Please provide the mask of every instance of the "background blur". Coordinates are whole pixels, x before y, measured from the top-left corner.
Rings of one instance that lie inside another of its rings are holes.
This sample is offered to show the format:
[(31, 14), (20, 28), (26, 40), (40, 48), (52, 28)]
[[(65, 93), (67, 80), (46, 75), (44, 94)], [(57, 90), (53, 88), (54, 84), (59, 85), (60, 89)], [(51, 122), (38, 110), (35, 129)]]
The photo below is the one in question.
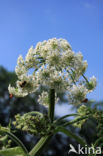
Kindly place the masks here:
[[(88, 68), (86, 74), (89, 78), (90, 76), (95, 75), (97, 79), (98, 83), (96, 90), (88, 96), (89, 99), (101, 103), (103, 99), (103, 69), (102, 71), (103, 63), (103, 51), (102, 53), (103, 45), (103, 0), (50, 0), (14, 0), (0, 0), (0, 65), (4, 67), (0, 67), (0, 119), (1, 117), (0, 123), (4, 125), (8, 124), (10, 118), (13, 119), (14, 114), (20, 113), (22, 114), (29, 111), (34, 110), (46, 111), (45, 108), (41, 108), (37, 103), (37, 99), (32, 99), (29, 97), (23, 99), (19, 98), (18, 99), (14, 98), (10, 100), (7, 88), (8, 88), (8, 84), (15, 81), (16, 77), (13, 72), (15, 68), (18, 56), (22, 54), (24, 58), (28, 50), (33, 44), (34, 48), (38, 41), (47, 40), (54, 37), (67, 39), (70, 44), (75, 52), (81, 51), (84, 57), (88, 62)], [(54, 143), (51, 143), (50, 148), (45, 154), (46, 156), (53, 155), (51, 156), (59, 155), (63, 156), (67, 154), (68, 148), (68, 138), (62, 135), (61, 137), (57, 133), (56, 141), (54, 137)], [(69, 113), (71, 106), (70, 107), (62, 97), (60, 101), (66, 104), (62, 105), (56, 105), (56, 116), (60, 116)], [(26, 138), (26, 140), (28, 149), (31, 149), (32, 145), (30, 144), (32, 137), (30, 136)], [(72, 112), (76, 110), (76, 108), (72, 108)], [(21, 136), (19, 131), (17, 135)], [(20, 139), (25, 140), (25, 135), (24, 138)], [(33, 143), (35, 143), (36, 139), (35, 140)]]

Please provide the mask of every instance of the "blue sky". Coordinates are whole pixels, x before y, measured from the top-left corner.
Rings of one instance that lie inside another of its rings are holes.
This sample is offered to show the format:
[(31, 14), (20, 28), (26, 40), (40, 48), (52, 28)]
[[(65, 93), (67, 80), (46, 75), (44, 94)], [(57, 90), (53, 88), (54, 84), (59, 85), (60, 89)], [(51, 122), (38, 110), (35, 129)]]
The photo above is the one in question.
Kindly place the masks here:
[(68, 40), (72, 47), (75, 52), (81, 51), (83, 53), (84, 57), (88, 62), (87, 76), (95, 75), (97, 77), (98, 83), (97, 89), (92, 93), (89, 97), (93, 99), (99, 100), (103, 99), (103, 69), (102, 71), (103, 65), (103, 0), (0, 0), (0, 65), (2, 65), (12, 72), (15, 68), (17, 59), (20, 53), (25, 56), (27, 52), (31, 45), (35, 46), (38, 41), (46, 40), (53, 37), (60, 38), (64, 38)]

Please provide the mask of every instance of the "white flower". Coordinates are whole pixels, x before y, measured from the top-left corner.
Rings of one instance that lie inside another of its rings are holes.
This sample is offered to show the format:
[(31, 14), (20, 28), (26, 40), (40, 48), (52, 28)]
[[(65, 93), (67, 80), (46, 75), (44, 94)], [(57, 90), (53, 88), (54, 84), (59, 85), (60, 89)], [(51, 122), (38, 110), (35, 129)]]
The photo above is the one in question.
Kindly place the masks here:
[(55, 70), (54, 71), (53, 73), (50, 73), (50, 80), (48, 86), (50, 86), (50, 88), (52, 88), (56, 90), (56, 92), (62, 92), (66, 91), (66, 90), (68, 86), (68, 81), (66, 79), (66, 75), (61, 72), (59, 72)]
[(95, 75), (94, 77), (93, 75), (90, 79), (90, 83), (91, 81), (95, 89), (97, 83)]
[(12, 88), (10, 84), (9, 83), (8, 89), (10, 94), (13, 94), (15, 92), (15, 88), (13, 86)]
[[(38, 100), (39, 104), (44, 105), (47, 107), (48, 107), (49, 103), (48, 92), (44, 91), (41, 93), (41, 96), (40, 94)], [(57, 94), (55, 97), (55, 103), (57, 103), (59, 99), (57, 98)]]
[(36, 72), (36, 75), (38, 83), (39, 84), (47, 85), (45, 84), (49, 83), (50, 75), (50, 70), (48, 65), (47, 67), (44, 65), (42, 65), (40, 69)]
[(24, 61), (22, 56), (20, 55), (18, 58), (17, 62), (18, 66), (20, 66), (24, 65)]
[(78, 52), (76, 55), (77, 59), (80, 61), (84, 60), (83, 59), (83, 56), (81, 52)]
[(38, 64), (38, 60), (36, 58), (36, 53), (34, 47), (33, 49), (33, 45), (29, 50), (25, 58), (26, 67), (29, 69), (30, 68), (34, 67)]
[(24, 66), (19, 67), (21, 66), (16, 66), (15, 70), (16, 74), (20, 80), (21, 78), (20, 77), (28, 72), (27, 71), (27, 70), (25, 66), (23, 65)]
[(74, 52), (73, 52), (69, 49), (67, 50), (62, 53), (62, 63), (66, 69), (67, 66), (71, 67), (74, 60)]
[(97, 84), (97, 81), (95, 76), (92, 76), (90, 79), (89, 83), (86, 84), (87, 87), (89, 91), (90, 92), (94, 90)]
[(57, 50), (53, 50), (55, 51), (50, 51), (47, 56), (46, 59), (46, 63), (51, 65), (52, 66), (60, 66), (61, 65), (61, 61), (60, 52), (59, 54)]
[(69, 103), (77, 105), (83, 103), (81, 102), (85, 99), (88, 92), (88, 91), (84, 85), (76, 85), (78, 86), (74, 85), (73, 86), (72, 88), (69, 88), (69, 95), (68, 93), (69, 97)]
[[(24, 60), (22, 56), (20, 55), (17, 61), (17, 65), (15, 69), (16, 74), (18, 78), (18, 80), (15, 88), (10, 86), (8, 88), (10, 93), (11, 93), (16, 96), (20, 96), (22, 97), (28, 95), (29, 93), (33, 93), (41, 86), (39, 85), (43, 85), (50, 89), (55, 89), (56, 92), (68, 92), (69, 96), (70, 102), (73, 103), (79, 104), (86, 97), (87, 93), (92, 91), (96, 86), (96, 78), (92, 77), (89, 82), (84, 78), (83, 74), (84, 74), (86, 70), (88, 65), (86, 61), (83, 60), (83, 56), (81, 52), (76, 53), (72, 51), (72, 49), (70, 45), (67, 40), (61, 39), (52, 38), (47, 41), (45, 41), (37, 43), (37, 44), (35, 48), (31, 47), (28, 52)], [(39, 100), (41, 99), (44, 94), (46, 95), (43, 97), (46, 97), (47, 93), (43, 93), (41, 96)], [(82, 75), (84, 80), (82, 82), (84, 83), (80, 84), (82, 77)], [(33, 71), (30, 73), (31, 69)]]
[(20, 55), (17, 60), (17, 66), (15, 68), (16, 75), (17, 75), (19, 79), (21, 75), (27, 73), (27, 69), (25, 65), (25, 61), (24, 61), (22, 56)]
[(55, 67), (51, 67), (49, 66), (45, 67), (44, 64), (40, 69), (39, 71), (38, 69), (37, 75), (37, 79), (39, 84), (45, 85), (49, 87), (49, 88), (53, 88), (58, 92), (60, 92), (65, 91), (68, 85), (68, 81), (65, 73), (64, 72), (62, 73), (61, 71), (57, 71)]
[(16, 96), (17, 97), (24, 97), (28, 95), (28, 92), (26, 91), (21, 90), (23, 89), (11, 87), (11, 85), (9, 85), (8, 89), (10, 94), (12, 94)]
[(43, 105), (48, 106), (49, 103), (48, 94), (47, 92), (43, 91), (41, 95), (40, 94), (38, 100), (39, 104)]
[(72, 50), (71, 46), (70, 45), (67, 40), (61, 39), (59, 39), (60, 45), (60, 47), (64, 50), (68, 50), (68, 49)]

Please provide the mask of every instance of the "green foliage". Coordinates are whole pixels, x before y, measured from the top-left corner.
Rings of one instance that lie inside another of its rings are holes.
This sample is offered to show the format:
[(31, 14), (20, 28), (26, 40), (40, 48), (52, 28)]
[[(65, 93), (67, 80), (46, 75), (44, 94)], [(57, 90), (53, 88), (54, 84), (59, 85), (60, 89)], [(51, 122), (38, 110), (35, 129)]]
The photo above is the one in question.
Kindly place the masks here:
[(5, 156), (13, 156), (11, 155), (16, 156), (28, 156), (24, 154), (23, 150), (19, 147), (14, 147), (16, 148), (9, 148), (1, 150), (0, 151), (0, 155)]
[(93, 115), (93, 116), (95, 119), (97, 123), (96, 129), (97, 131), (97, 139), (95, 141), (94, 146), (97, 147), (95, 146), (103, 147), (103, 111), (100, 111), (96, 110), (94, 114)]
[[(78, 114), (79, 112), (80, 116), (83, 116), (88, 115), (88, 118), (85, 120), (81, 120), (81, 121), (76, 123), (75, 126), (82, 128), (87, 127), (87, 133), (89, 133), (89, 132), (92, 127), (92, 131), (91, 140), (93, 136), (93, 138), (94, 138), (91, 143), (91, 146), (95, 147), (93, 148), (100, 147), (102, 148), (103, 146), (103, 110), (98, 110), (97, 107), (97, 103), (96, 106), (94, 108), (83, 106), (81, 106), (78, 110)], [(92, 156), (92, 152), (91, 154), (88, 156)], [(78, 116), (77, 118), (79, 118)]]
[[(81, 126), (87, 121), (85, 120), (89, 120), (88, 119), (91, 114), (91, 112), (92, 110), (84, 105), (82, 105), (78, 108), (77, 113), (78, 111), (78, 115), (74, 120), (74, 124), (73, 125), (77, 127), (81, 128)], [(86, 116), (87, 116), (87, 118), (80, 120), (78, 119), (83, 118)], [(76, 121), (78, 122), (75, 122)]]
[[(24, 98), (14, 98), (16, 97), (11, 98), (9, 97), (8, 88), (9, 83), (11, 83), (14, 87), (14, 84), (16, 80), (16, 76), (14, 72), (10, 72), (4, 68), (2, 67), (0, 67), (0, 120), (1, 118), (0, 123), (3, 126), (7, 126), (11, 118), (11, 121), (14, 121), (14, 116), (19, 113), (19, 114), (23, 115), (22, 114), (32, 111), (40, 111), (45, 114), (46, 112), (47, 114), (47, 110), (37, 102), (38, 97), (43, 90), (47, 91), (47, 88), (44, 88), (44, 86), (41, 86), (40, 90), (39, 90), (32, 95), (33, 96), (28, 96)], [(68, 151), (69, 150), (64, 148), (66, 143), (67, 143), (68, 138), (61, 134), (56, 134), (52, 139), (50, 142), (50, 145), (48, 145), (48, 150), (47, 150), (43, 152), (43, 156), (49, 156), (49, 150), (52, 150), (52, 154), (55, 155), (55, 150), (58, 156), (59, 154), (63, 155), (68, 152)], [(38, 139), (38, 137), (33, 136), (19, 130), (18, 129), (15, 133), (13, 130), (13, 133), (24, 143), (25, 143), (26, 148), (30, 151), (31, 149), (37, 141)], [(63, 102), (67, 102), (67, 99), (65, 99), (65, 94), (59, 93), (58, 92), (57, 98), (58, 96), (60, 100), (59, 101), (60, 105)], [(9, 137), (8, 137), (5, 143), (5, 146), (4, 146), (2, 141), (0, 141), (0, 148), (4, 147), (8, 144), (7, 142), (9, 141)], [(8, 146), (12, 147), (16, 146), (15, 142), (13, 140), (12, 143)], [(69, 138), (69, 141), (72, 142), (72, 139)], [(3, 137), (6, 136), (5, 134), (1, 136)], [(72, 129), (72, 131), (75, 131), (75, 129)], [(58, 147), (61, 146), (61, 148)]]
[(0, 135), (0, 149), (9, 148), (11, 146), (11, 142), (12, 142), (10, 138), (9, 140), (7, 135)]
[[(2, 127), (1, 129), (0, 144), (0, 155), (5, 156), (24, 156), (25, 147), (22, 144), (20, 140), (24, 140), (23, 139), (23, 136), (25, 133), (25, 136), (29, 133), (43, 138), (38, 143), (32, 151), (32, 153), (39, 151), (37, 150), (41, 150), (41, 153), (45, 145), (53, 134), (53, 133), (56, 127), (58, 131), (60, 131), (71, 137), (71, 141), (69, 137), (68, 141), (67, 143), (65, 138), (61, 139), (63, 137), (57, 134), (58, 138), (54, 138), (54, 142), (50, 144), (50, 150), (53, 149), (54, 151), (53, 156), (56, 150), (57, 155), (65, 155), (65, 148), (63, 148), (63, 142), (65, 142), (64, 144), (72, 143), (72, 138), (80, 142), (84, 142), (83, 137), (82, 138), (71, 132), (70, 127), (71, 124), (76, 126), (75, 129), (73, 126), (72, 131), (75, 131), (78, 126), (81, 130), (84, 126), (85, 127), (87, 128), (87, 133), (89, 133), (89, 135), (92, 128), (93, 137), (91, 134), (91, 137), (87, 144), (89, 144), (89, 146), (92, 142), (94, 147), (99, 146), (103, 147), (103, 136), (102, 138), (103, 130), (103, 111), (98, 110), (91, 107), (90, 108), (90, 103), (85, 104), (89, 107), (87, 107), (83, 105), (78, 108), (78, 111), (76, 115), (72, 115), (77, 117), (72, 120), (73, 121), (68, 121), (63, 117), (69, 117), (70, 115), (63, 116), (61, 122), (58, 122), (58, 126), (62, 125), (60, 124), (65, 124), (63, 128), (65, 129), (60, 129), (54, 125), (57, 125), (53, 123), (52, 124), (48, 116), (40, 113), (39, 114), (40, 109), (41, 109), (43, 114), (46, 110), (38, 104), (37, 100), (38, 96), (42, 90), (44, 90), (45, 89), (41, 87), (41, 89), (36, 92), (35, 95), (26, 97), (22, 99), (23, 98), (17, 98), (13, 97), (12, 99), (9, 98), (9, 94), (7, 88), (9, 83), (13, 83), (15, 81), (16, 77), (14, 73), (12, 72), (7, 72), (4, 68), (0, 68), (0, 86), (1, 84), (0, 93), (0, 98), (1, 96), (0, 105), (0, 117), (2, 120), (0, 121), (3, 125), (3, 126), (7, 125), (9, 120), (7, 119), (11, 118), (13, 121), (14, 119), (14, 115), (19, 113), (20, 114), (16, 116), (16, 121), (13, 122), (17, 129), (16, 134), (17, 135), (18, 134), (19, 130), (18, 129), (22, 130), (25, 132), (21, 134), (23, 135), (18, 135), (20, 139), (17, 143), (23, 147), (22, 149), (18, 147), (14, 148), (10, 148), (15, 146), (15, 144), (10, 144), (11, 141), (6, 133), (5, 135), (4, 132), (9, 132), (9, 130), (11, 129)], [(57, 95), (61, 97), (61, 101), (65, 100), (62, 94)], [(38, 111), (38, 113), (33, 113), (30, 111), (34, 110)], [(69, 125), (69, 130), (64, 128), (64, 127)], [(26, 146), (27, 146), (32, 143), (31, 139)], [(50, 154), (46, 151), (45, 155), (49, 155)], [(61, 148), (61, 150), (58, 145), (60, 142)], [(15, 137), (13, 133), (11, 137)], [(57, 144), (56, 145), (57, 140), (59, 140)], [(91, 104), (93, 106), (94, 104), (95, 103)], [(30, 112), (31, 113), (26, 113), (26, 112)], [(84, 133), (81, 135), (84, 136)], [(98, 106), (98, 102), (96, 105)], [(24, 151), (22, 150), (24, 147)], [(20, 115), (23, 114), (25, 115)], [(94, 127), (91, 126), (93, 125)], [(96, 133), (95, 131), (96, 128)]]
[(15, 128), (20, 129), (29, 133), (40, 137), (52, 134), (55, 127), (54, 128), (54, 124), (51, 124), (50, 120), (46, 114), (45, 115), (41, 114), (38, 112), (29, 112), (31, 113), (27, 113), (22, 116), (19, 114), (15, 116), (16, 119), (17, 120), (12, 123), (17, 127)]

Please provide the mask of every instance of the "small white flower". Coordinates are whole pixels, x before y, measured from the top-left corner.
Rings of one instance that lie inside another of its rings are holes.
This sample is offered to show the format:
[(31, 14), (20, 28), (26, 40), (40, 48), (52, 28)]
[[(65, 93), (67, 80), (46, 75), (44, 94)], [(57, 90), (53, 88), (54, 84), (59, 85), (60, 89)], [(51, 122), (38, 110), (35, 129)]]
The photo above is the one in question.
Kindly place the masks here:
[(12, 85), (9, 85), (8, 89), (10, 94), (12, 94), (16, 96), (17, 97), (24, 97), (28, 95), (28, 92), (26, 91), (24, 91), (20, 88), (15, 88), (10, 86)]
[(48, 106), (49, 102), (48, 95), (48, 93), (43, 91), (41, 95), (40, 94), (38, 100), (39, 104), (43, 105)]
[[(81, 78), (86, 70), (88, 65), (86, 61), (83, 60), (83, 56), (81, 52), (76, 53), (72, 51), (72, 49), (70, 45), (67, 40), (61, 39), (52, 38), (47, 41), (39, 42), (34, 49), (32, 46), (28, 51), (27, 55), (26, 55), (25, 59), (20, 55), (17, 61), (17, 65), (15, 69), (16, 74), (18, 78), (18, 80), (15, 88), (10, 86), (10, 84), (8, 88), (10, 93), (11, 93), (16, 96), (21, 97), (25, 96), (31, 93), (33, 93), (41, 86), (39, 85), (43, 85), (50, 89), (55, 89), (56, 92), (68, 92), (69, 96), (69, 99), (70, 103), (79, 104), (83, 100), (84, 100), (88, 92), (91, 92), (96, 86), (96, 78), (92, 77), (89, 82), (85, 80), (81, 81), (84, 83), (80, 84)], [(45, 98), (47, 94), (48, 93), (43, 93), (39, 98), (39, 103), (44, 95)], [(31, 69), (32, 70), (34, 71), (30, 74), (29, 75)]]
[(60, 47), (64, 50), (68, 50), (68, 49), (72, 50), (71, 46), (70, 45), (67, 40), (61, 39), (59, 39), (60, 45)]
[(22, 56), (21, 55), (18, 57), (17, 64), (20, 66), (24, 65), (24, 61)]
[(89, 91), (90, 92), (92, 92), (95, 88), (97, 84), (97, 81), (95, 76), (92, 76), (90, 79), (89, 83), (86, 84)]
[(60, 55), (57, 50), (53, 51), (50, 51), (47, 56), (46, 59), (46, 63), (51, 65), (52, 66), (60, 66), (61, 64), (61, 59)]
[[(41, 96), (40, 94), (38, 100), (39, 104), (44, 105), (47, 107), (48, 107), (49, 103), (48, 92), (44, 91), (41, 93)], [(57, 98), (57, 94), (55, 97), (55, 103), (57, 103), (59, 99)]]
[(26, 66), (28, 69), (31, 68), (35, 67), (38, 63), (39, 62), (36, 57), (36, 52), (34, 48), (33, 49), (33, 45), (29, 50), (25, 58), (25, 62)]
[(16, 74), (18, 77), (19, 78), (23, 75), (27, 73), (27, 70), (25, 66), (23, 65), (24, 66), (19, 67), (21, 66), (16, 66), (15, 70)]
[(79, 86), (73, 85), (73, 87), (69, 89), (69, 101), (71, 104), (75, 104), (76, 105), (81, 104), (84, 99), (85, 99), (88, 92), (88, 91), (84, 85), (77, 85)]

